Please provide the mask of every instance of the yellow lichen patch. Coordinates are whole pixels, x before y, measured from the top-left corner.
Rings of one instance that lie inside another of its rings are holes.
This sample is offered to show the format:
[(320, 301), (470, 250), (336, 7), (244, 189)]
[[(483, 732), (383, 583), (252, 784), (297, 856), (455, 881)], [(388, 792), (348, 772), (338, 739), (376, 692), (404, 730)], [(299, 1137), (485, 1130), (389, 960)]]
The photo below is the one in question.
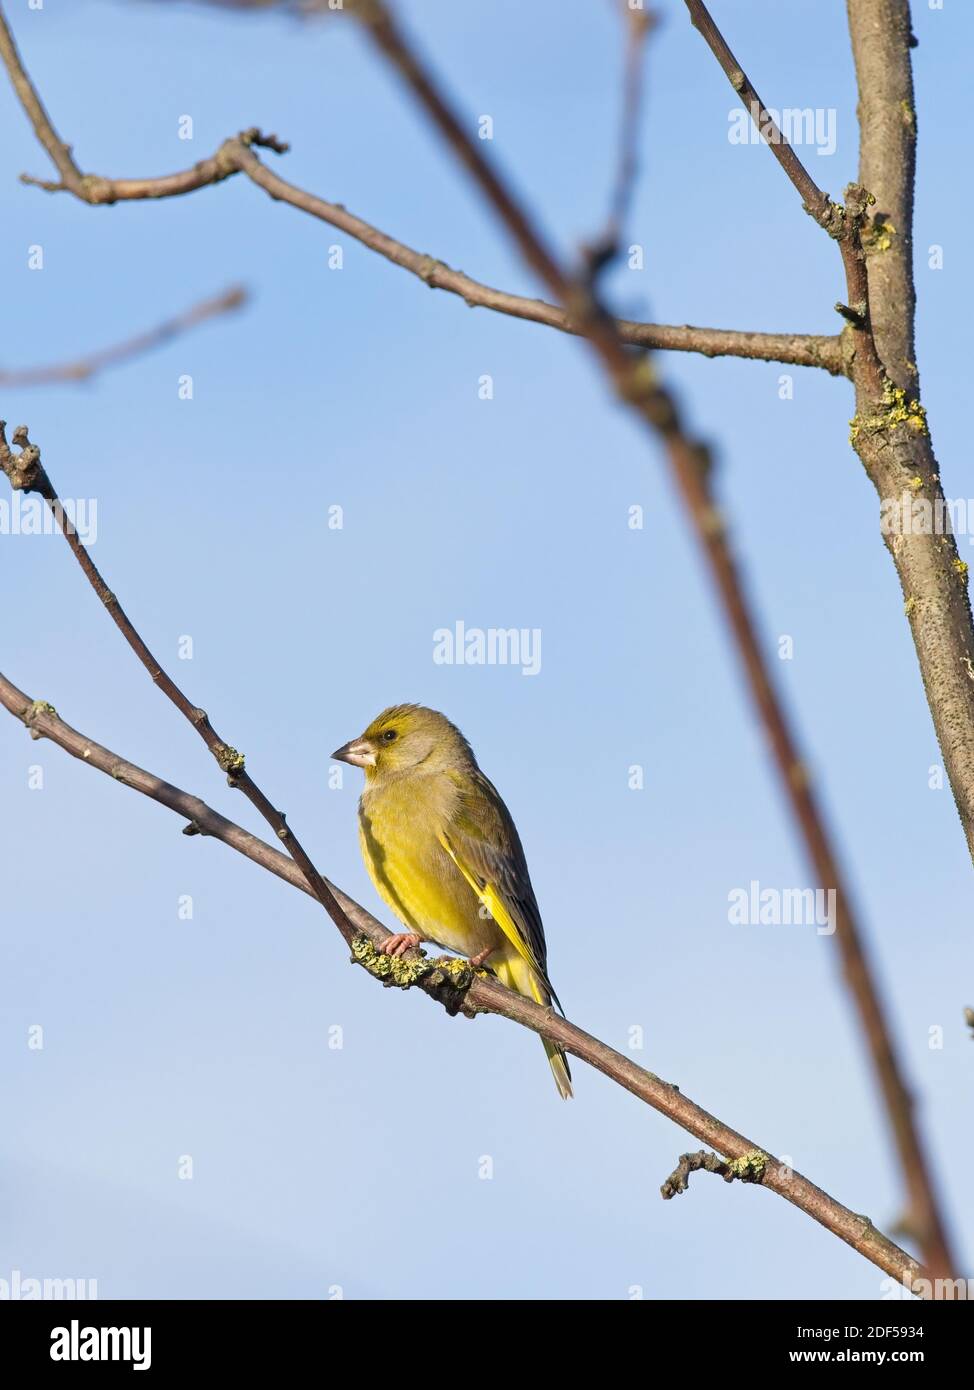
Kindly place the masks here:
[(728, 1162), (727, 1169), (729, 1177), (745, 1182), (756, 1182), (760, 1181), (766, 1169), (769, 1159), (768, 1154), (761, 1150), (755, 1149), (734, 1160)]
[(362, 934), (355, 939), (351, 947), (353, 960), (386, 985), (407, 989), (428, 978), (436, 986), (448, 984), (456, 991), (464, 992), (472, 982), (475, 972), (469, 961), (462, 958), (445, 956), (430, 958), (423, 956), (416, 959), (390, 956), (379, 950), (366, 935)]
[(923, 485), (922, 477), (916, 476), (911, 479), (909, 486), (913, 492), (919, 492)]
[(904, 605), (904, 613), (909, 618), (915, 610), (917, 602), (915, 596), (910, 596), (906, 601)]
[(968, 564), (958, 557), (955, 557), (953, 561), (953, 569), (961, 578), (966, 580), (968, 574), (969, 568)]
[(870, 253), (880, 253), (888, 251), (891, 247), (893, 238), (896, 234), (896, 227), (889, 221), (877, 218), (875, 222), (868, 226), (863, 228), (862, 235), (863, 247)]
[(878, 410), (872, 415), (855, 415), (850, 423), (850, 441), (854, 444), (863, 431), (871, 433), (889, 430), (901, 425), (923, 434), (927, 434), (926, 414), (925, 409), (917, 399), (908, 397), (904, 389), (886, 379)]
[(228, 774), (242, 770), (245, 765), (245, 756), (230, 745), (223, 745), (217, 750), (215, 755), (220, 766)]

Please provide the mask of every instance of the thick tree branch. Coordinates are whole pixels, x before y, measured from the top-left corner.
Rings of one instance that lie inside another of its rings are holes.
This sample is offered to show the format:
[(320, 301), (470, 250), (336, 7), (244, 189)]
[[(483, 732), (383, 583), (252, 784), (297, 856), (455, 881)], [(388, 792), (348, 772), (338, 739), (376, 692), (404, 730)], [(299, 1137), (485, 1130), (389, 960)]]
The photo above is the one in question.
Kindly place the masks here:
[[(482, 972), (472, 972), (464, 961), (425, 961), (415, 951), (396, 961), (377, 952), (388, 933), (374, 917), (334, 886), (328, 885), (349, 921), (359, 930), (352, 940), (353, 959), (385, 982), (404, 988), (419, 986), (453, 1012), (495, 1012), (560, 1045), (626, 1089), (704, 1143), (727, 1156), (721, 1170), (760, 1185), (785, 1198), (890, 1275), (909, 1286), (929, 1274), (916, 1261), (875, 1228), (869, 1218), (848, 1210), (817, 1186), (684, 1096), (678, 1087), (635, 1065), (631, 1060), (553, 1012), (509, 990)], [(217, 839), (314, 898), (308, 878), (289, 858), (210, 808), (204, 802), (121, 758), (67, 725), (47, 702), (33, 700), (0, 675), (0, 704), (27, 726), (33, 737), (50, 739), (79, 760), (189, 819), (189, 828)], [(446, 984), (434, 978), (437, 974), (448, 976)], [(919, 1292), (928, 1294), (929, 1284), (920, 1286)], [(460, 985), (451, 989), (451, 976)]]
[(974, 630), (968, 586), (968, 566), (958, 553), (925, 413), (916, 396), (918, 374), (914, 358), (913, 196), (916, 131), (910, 51), (913, 44), (908, 0), (847, 0), (859, 92), (860, 132), (860, 175), (875, 196), (877, 213), (868, 245), (868, 276), (876, 337), (890, 378), (880, 402), (875, 402), (853, 369), (857, 400), (851, 440), (880, 498), (886, 521), (883, 536), (898, 572), (927, 699), (970, 853), (974, 859)]
[(833, 222), (818, 190), (773, 122), (764, 126), (766, 112), (701, 0), (686, 0), (690, 14), (736, 89), (746, 96), (752, 116), (766, 132), (773, 152), (803, 196), (806, 207), (838, 241), (846, 271), (849, 306), (837, 306), (849, 316), (855, 349), (848, 364), (857, 395), (851, 441), (878, 493), (887, 527), (883, 534), (899, 576), (927, 699), (969, 851), (974, 860), (974, 624), (968, 591), (968, 567), (957, 552), (923, 407), (915, 395), (916, 371), (913, 355), (915, 293), (912, 266), (912, 225), (916, 122), (913, 105), (910, 49), (913, 43), (908, 0), (848, 0), (862, 120), (860, 136), (860, 185), (849, 185), (845, 210)]
[(908, 0), (848, 0), (849, 21), (858, 81), (860, 122), (860, 175), (875, 196), (877, 209), (868, 245), (868, 274), (876, 335), (890, 379), (881, 402), (872, 401), (853, 371), (858, 397), (852, 440), (887, 514), (884, 536), (899, 576), (925, 690), (954, 797), (972, 857), (974, 853), (974, 630), (968, 586), (968, 566), (958, 553), (925, 414), (916, 396), (918, 374), (914, 356), (913, 197), (916, 131), (910, 51), (913, 44)]
[(858, 178), (876, 199), (866, 243), (874, 331), (879, 353), (888, 373), (896, 385), (916, 395), (919, 386), (914, 346), (915, 291), (913, 269), (913, 216), (917, 129), (910, 52), (913, 42), (909, 0), (848, 0), (848, 17), (859, 90), (860, 161)]
[[(553, 295), (582, 315), (589, 326), (587, 336), (618, 396), (662, 439), (674, 477), (710, 567), (758, 709), (764, 723), (788, 800), (821, 885), (836, 890), (837, 938), (845, 977), (854, 1003), (893, 1134), (910, 1202), (910, 1227), (917, 1232), (927, 1262), (942, 1277), (950, 1277), (953, 1263), (925, 1151), (913, 1115), (913, 1105), (844, 877), (788, 717), (773, 684), (723, 524), (709, 491), (709, 452), (686, 432), (674, 398), (658, 384), (648, 362), (631, 354), (618, 338), (611, 320), (555, 260), (524, 211), (456, 114), (381, 0), (371, 0), (363, 14), (372, 41), (408, 86), (449, 148), (468, 171), (532, 268), (540, 275)], [(870, 374), (857, 347), (857, 362), (864, 377)], [(859, 334), (869, 335), (867, 310)]]
[(86, 382), (104, 370), (127, 362), (167, 342), (207, 320), (238, 309), (247, 302), (247, 291), (238, 285), (219, 295), (201, 301), (187, 310), (159, 324), (152, 329), (109, 347), (66, 362), (30, 368), (0, 369), (0, 386), (24, 387), (43, 386), (64, 382)]

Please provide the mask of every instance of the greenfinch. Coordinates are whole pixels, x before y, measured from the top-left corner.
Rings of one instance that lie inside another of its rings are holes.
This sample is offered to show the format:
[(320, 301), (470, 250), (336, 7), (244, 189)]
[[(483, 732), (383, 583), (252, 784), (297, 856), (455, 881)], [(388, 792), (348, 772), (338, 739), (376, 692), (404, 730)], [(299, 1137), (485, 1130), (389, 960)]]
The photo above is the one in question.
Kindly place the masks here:
[[(469, 957), (477, 966), (486, 962), (502, 984), (542, 1005), (561, 1007), (548, 977), (545, 936), (522, 845), (510, 813), (493, 785), (480, 769), (466, 737), (441, 713), (414, 703), (391, 706), (375, 718), (360, 737), (339, 748), (331, 757), (364, 769), (366, 783), (359, 805), (360, 849), (374, 886), (407, 930), (390, 936), (383, 949), (397, 956), (425, 941)], [(560, 1095), (567, 1099), (572, 1095), (570, 1074), (564, 1050), (542, 1039)]]

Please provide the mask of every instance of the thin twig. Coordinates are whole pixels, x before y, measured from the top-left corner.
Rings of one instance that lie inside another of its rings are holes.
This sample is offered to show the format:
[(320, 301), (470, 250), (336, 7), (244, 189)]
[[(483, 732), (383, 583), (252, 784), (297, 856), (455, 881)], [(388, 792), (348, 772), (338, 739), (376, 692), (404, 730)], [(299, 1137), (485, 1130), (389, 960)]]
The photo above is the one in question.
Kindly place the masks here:
[(168, 342), (177, 336), (212, 318), (237, 310), (246, 303), (248, 296), (245, 288), (236, 285), (219, 295), (202, 300), (190, 308), (147, 331), (114, 345), (66, 362), (30, 368), (0, 370), (0, 385), (10, 387), (45, 386), (62, 382), (86, 382), (104, 370), (127, 362)]
[(746, 1183), (760, 1182), (763, 1174), (766, 1156), (762, 1153), (746, 1155), (743, 1159), (728, 1161), (711, 1151), (703, 1150), (681, 1155), (677, 1167), (664, 1182), (660, 1189), (663, 1199), (668, 1200), (688, 1190), (690, 1173), (698, 1171), (705, 1171), (721, 1176), (725, 1182), (740, 1181)]
[[(501, 1015), (556, 1043), (613, 1080), (699, 1140), (725, 1154), (733, 1175), (776, 1192), (907, 1287), (928, 1276), (920, 1264), (874, 1227), (869, 1218), (852, 1212), (798, 1173), (691, 1101), (674, 1085), (635, 1065), (632, 1061), (567, 1020), (504, 987), (480, 971), (464, 977), (462, 1011), (471, 1014), (486, 1012)], [(48, 738), (79, 760), (189, 819), (191, 829), (219, 840), (303, 892), (315, 896), (303, 871), (290, 859), (189, 794), (129, 762), (67, 725), (47, 702), (33, 700), (0, 675), (0, 704), (27, 726), (33, 737)], [(388, 934), (375, 918), (337, 888), (328, 885), (345, 914), (362, 936), (353, 938), (353, 959), (381, 978), (405, 988), (416, 984), (456, 1013), (458, 1001), (447, 991), (428, 986), (428, 972), (411, 977), (417, 966), (425, 971), (425, 963), (403, 958), (403, 963), (375, 954)], [(918, 1290), (931, 1297), (929, 1280)], [(434, 975), (440, 962), (430, 962)]]
[[(769, 736), (781, 780), (820, 884), (836, 891), (837, 940), (848, 984), (892, 1129), (909, 1198), (912, 1226), (918, 1231), (927, 1262), (941, 1278), (950, 1276), (953, 1263), (926, 1155), (912, 1112), (912, 1101), (844, 877), (793, 730), (771, 677), (722, 521), (711, 497), (707, 451), (685, 431), (674, 397), (660, 387), (647, 363), (634, 358), (620, 341), (610, 320), (591, 302), (587, 305), (588, 337), (616, 391), (663, 440), (674, 477), (710, 567), (756, 703)], [(535, 235), (531, 220), (468, 132), (381, 0), (372, 0), (365, 13), (367, 29), (376, 46), (404, 80), (452, 152), (467, 169), (524, 255), (555, 297), (568, 304), (578, 300), (579, 288), (555, 261), (542, 238)], [(809, 181), (808, 198), (814, 198), (815, 186)]]
[(801, 196), (809, 214), (824, 225), (828, 225), (833, 207), (828, 196), (815, 182), (769, 112), (727, 43), (702, 0), (685, 0), (693, 26), (699, 31), (782, 168)]
[(204, 710), (193, 705), (156, 659), (105, 582), (73, 525), (67, 519), (64, 508), (42, 463), (39, 448), (30, 442), (26, 427), (18, 427), (11, 440), (20, 450), (15, 454), (7, 444), (4, 422), (0, 420), (0, 464), (14, 488), (39, 494), (47, 504), (61, 532), (92, 588), (126, 641), (157, 686), (184, 716), (199, 735), (227, 776), (229, 785), (242, 791), (268, 823), (301, 869), (314, 893), (347, 941), (351, 943), (357, 933), (295, 835), (287, 825), (284, 813), (276, 809), (246, 771), (244, 755), (222, 740), (213, 728)]
[(0, 56), (6, 67), (16, 93), (40, 141), (60, 174), (64, 187), (82, 196), (83, 177), (72, 156), (71, 147), (61, 140), (23, 64), (4, 14), (0, 9)]
[(852, 310), (851, 322), (860, 374), (875, 399), (881, 398), (885, 377), (871, 328), (868, 286), (862, 232), (870, 195), (857, 184), (847, 186), (845, 207), (835, 204), (815, 182), (772, 117), (727, 43), (702, 0), (685, 0), (693, 25), (701, 34), (780, 165), (800, 195), (805, 209), (836, 241), (840, 250), (846, 275), (848, 306), (835, 306)]

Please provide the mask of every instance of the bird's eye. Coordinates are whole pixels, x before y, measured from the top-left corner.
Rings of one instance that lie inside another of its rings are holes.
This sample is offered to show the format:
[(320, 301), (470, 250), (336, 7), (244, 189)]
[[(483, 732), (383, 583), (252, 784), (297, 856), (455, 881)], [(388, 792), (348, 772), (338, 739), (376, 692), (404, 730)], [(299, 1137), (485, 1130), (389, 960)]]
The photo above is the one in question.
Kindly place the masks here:
[(386, 742), (390, 742), (395, 740), (397, 736), (397, 731), (393, 729), (389, 729), (383, 732), (382, 738)]

